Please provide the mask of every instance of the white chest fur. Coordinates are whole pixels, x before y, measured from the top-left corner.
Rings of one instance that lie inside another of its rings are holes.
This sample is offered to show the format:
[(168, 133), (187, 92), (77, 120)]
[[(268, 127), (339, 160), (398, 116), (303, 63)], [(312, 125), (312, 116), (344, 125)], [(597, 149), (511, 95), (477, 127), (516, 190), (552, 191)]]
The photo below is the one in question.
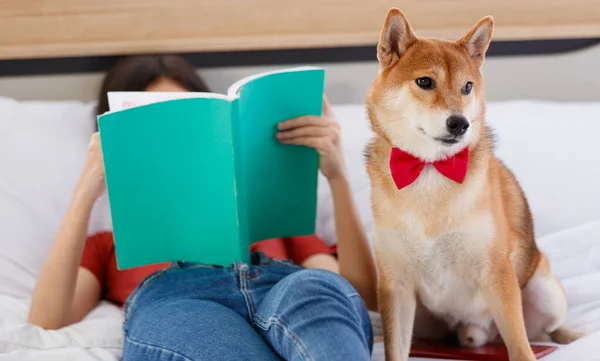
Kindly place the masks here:
[[(487, 314), (487, 307), (481, 294), (476, 287), (475, 280), (487, 271), (489, 249), (495, 233), (494, 224), (491, 214), (474, 214), (470, 211), (477, 195), (467, 194), (449, 211), (454, 215), (438, 215), (434, 200), (423, 194), (422, 203), (414, 207), (403, 207), (403, 214), (397, 214), (394, 224), (403, 225), (398, 229), (385, 229), (376, 225), (374, 241), (380, 260), (399, 282), (410, 282), (415, 288), (421, 301), (431, 312), (444, 319), (453, 327), (457, 322), (479, 320)], [(413, 186), (413, 191), (425, 191), (434, 187), (445, 186), (445, 179), (440, 179), (440, 175), (430, 168), (421, 175)], [(426, 235), (425, 227), (433, 218), (441, 216), (455, 221), (450, 222), (446, 231), (432, 237)], [(391, 201), (386, 207), (393, 207)]]
[(420, 239), (414, 234), (403, 234), (392, 231), (378, 229), (375, 236), (376, 248), (385, 250), (384, 261), (389, 266), (395, 267), (391, 271), (399, 282), (409, 282), (414, 286), (421, 301), (426, 308), (436, 315), (446, 320), (450, 326), (454, 326), (457, 322), (478, 320), (488, 312), (482, 296), (475, 286), (475, 279), (485, 271), (487, 257), (481, 252), (487, 252), (484, 244), (489, 243), (484, 239), (478, 238), (476, 234), (460, 233), (445, 234), (433, 240)]
[(464, 235), (455, 234), (453, 235), (446, 235), (428, 243), (428, 247), (421, 246), (421, 251), (418, 256), (419, 262), (415, 267), (414, 276), (418, 295), (423, 305), (433, 313), (445, 319), (451, 327), (461, 321), (471, 320), (480, 316), (486, 309), (485, 303), (481, 294), (477, 290), (473, 276), (473, 271), (482, 267), (483, 262), (468, 249), (469, 243), (473, 243), (473, 239)]

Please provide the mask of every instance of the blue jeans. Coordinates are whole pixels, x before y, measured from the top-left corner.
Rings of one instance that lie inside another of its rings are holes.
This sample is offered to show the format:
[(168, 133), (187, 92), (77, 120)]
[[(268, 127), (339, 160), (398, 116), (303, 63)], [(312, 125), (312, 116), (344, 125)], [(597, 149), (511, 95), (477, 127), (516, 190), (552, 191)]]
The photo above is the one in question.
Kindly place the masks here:
[(198, 361), (237, 361), (250, 360), (265, 361), (278, 360), (369, 361), (372, 349), (373, 339), (369, 317), (362, 300), (350, 284), (338, 275), (324, 270), (304, 269), (289, 263), (269, 259), (260, 254), (254, 254), (252, 264), (238, 263), (226, 268), (180, 262), (175, 263), (172, 268), (158, 272), (144, 280), (129, 299), (125, 308), (125, 340), (123, 360)]

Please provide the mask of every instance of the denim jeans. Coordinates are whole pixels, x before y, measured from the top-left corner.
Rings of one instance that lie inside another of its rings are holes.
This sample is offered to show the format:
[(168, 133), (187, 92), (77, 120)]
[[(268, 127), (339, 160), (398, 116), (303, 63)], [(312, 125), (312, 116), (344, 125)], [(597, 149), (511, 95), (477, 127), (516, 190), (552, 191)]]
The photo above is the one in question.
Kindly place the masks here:
[(144, 361), (148, 360), (167, 361), (234, 361), (253, 360), (264, 361), (279, 360), (368, 361), (372, 350), (373, 338), (369, 316), (361, 298), (347, 281), (338, 275), (324, 270), (304, 269), (289, 263), (269, 259), (261, 254), (254, 254), (251, 264), (237, 263), (230, 267), (222, 268), (200, 264), (177, 262), (170, 268), (156, 273), (142, 282), (130, 297), (125, 308), (125, 330), (124, 361)]

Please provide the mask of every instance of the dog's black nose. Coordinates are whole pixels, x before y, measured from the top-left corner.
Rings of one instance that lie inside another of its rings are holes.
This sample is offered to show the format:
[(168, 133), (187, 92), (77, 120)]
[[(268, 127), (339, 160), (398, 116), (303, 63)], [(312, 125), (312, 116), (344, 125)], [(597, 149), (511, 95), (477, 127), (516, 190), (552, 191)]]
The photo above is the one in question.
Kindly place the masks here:
[(451, 115), (447, 120), (447, 128), (450, 133), (456, 136), (464, 135), (469, 127), (469, 123), (465, 117), (461, 115)]

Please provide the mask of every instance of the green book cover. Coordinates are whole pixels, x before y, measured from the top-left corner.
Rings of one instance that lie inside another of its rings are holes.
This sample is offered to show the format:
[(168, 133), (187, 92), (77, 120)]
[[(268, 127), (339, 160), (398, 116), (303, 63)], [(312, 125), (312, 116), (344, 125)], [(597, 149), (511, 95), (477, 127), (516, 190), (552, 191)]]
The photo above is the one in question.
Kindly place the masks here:
[(110, 112), (98, 117), (118, 267), (123, 269), (163, 262), (186, 261), (227, 266), (236, 261), (249, 261), (249, 245), (265, 239), (311, 234), (315, 233), (318, 155), (314, 149), (280, 144), (275, 137), (278, 123), (296, 116), (321, 114), (324, 74), (323, 69), (305, 67), (260, 74), (241, 80), (230, 87), (227, 95), (208, 93), (173, 93), (125, 92), (109, 93)]

